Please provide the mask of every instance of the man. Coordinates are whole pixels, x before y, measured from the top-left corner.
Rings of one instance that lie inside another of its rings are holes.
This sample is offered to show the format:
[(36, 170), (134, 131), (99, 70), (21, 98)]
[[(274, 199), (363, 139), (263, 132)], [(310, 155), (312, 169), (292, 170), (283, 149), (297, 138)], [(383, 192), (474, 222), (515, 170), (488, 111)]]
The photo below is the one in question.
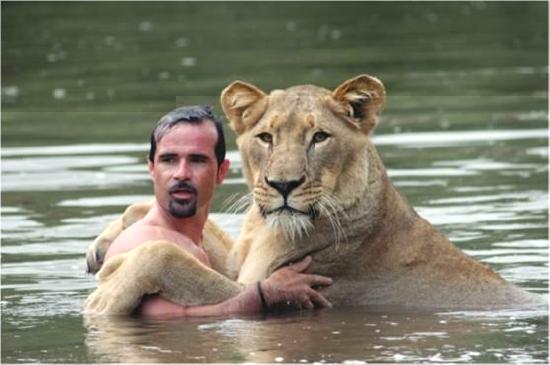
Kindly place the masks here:
[[(173, 242), (206, 265), (210, 267), (209, 258), (201, 246), (202, 233), (207, 217), (215, 186), (221, 184), (229, 168), (229, 160), (225, 159), (225, 142), (221, 123), (213, 114), (209, 107), (192, 106), (175, 109), (161, 118), (151, 136), (151, 145), (148, 161), (148, 169), (154, 185), (155, 203), (146, 216), (121, 233), (107, 251), (105, 259), (127, 252), (148, 241), (165, 240)], [(256, 286), (247, 288), (237, 296), (219, 304), (196, 307), (181, 306), (155, 295), (145, 297), (137, 311), (144, 315), (178, 315), (197, 316), (259, 311), (263, 307), (284, 302), (300, 307), (312, 308), (316, 305), (322, 307), (331, 306), (328, 301), (311, 287), (331, 284), (330, 278), (302, 273), (311, 264), (311, 257), (306, 257), (302, 261), (274, 272), (271, 276)]]

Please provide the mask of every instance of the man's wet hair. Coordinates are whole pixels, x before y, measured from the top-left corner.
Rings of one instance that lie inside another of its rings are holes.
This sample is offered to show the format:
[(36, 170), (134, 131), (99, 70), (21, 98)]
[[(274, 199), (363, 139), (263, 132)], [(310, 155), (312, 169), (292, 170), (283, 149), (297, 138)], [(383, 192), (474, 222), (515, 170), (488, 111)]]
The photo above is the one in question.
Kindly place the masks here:
[(210, 106), (185, 106), (174, 109), (162, 117), (158, 122), (151, 135), (150, 142), (149, 161), (154, 162), (157, 144), (172, 128), (181, 123), (200, 124), (204, 122), (211, 121), (215, 126), (218, 137), (215, 147), (215, 154), (219, 167), (225, 158), (226, 150), (222, 121), (215, 116)]

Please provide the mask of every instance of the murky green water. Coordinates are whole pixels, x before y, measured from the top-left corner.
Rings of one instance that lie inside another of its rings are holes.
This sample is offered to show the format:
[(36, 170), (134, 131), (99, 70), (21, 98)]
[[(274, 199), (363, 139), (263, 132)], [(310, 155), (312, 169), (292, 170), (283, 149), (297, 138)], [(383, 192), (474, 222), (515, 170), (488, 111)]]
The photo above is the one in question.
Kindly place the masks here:
[[(416, 208), (469, 254), (495, 268), (507, 279), (532, 291), (548, 295), (548, 11), (546, 3), (133, 3), (2, 3), (2, 362), (333, 362), (356, 361), (381, 362), (548, 362), (548, 319), (546, 307), (525, 311), (429, 313), (406, 312), (396, 308), (347, 308), (282, 316), (165, 320), (119, 319), (85, 323), (79, 311), (85, 297), (95, 285), (95, 279), (84, 274), (84, 251), (91, 239), (128, 204), (149, 197), (150, 187), (144, 164), (149, 131), (159, 116), (174, 106), (187, 103), (216, 103), (220, 90), (235, 78), (251, 81), (268, 90), (305, 82), (331, 87), (364, 71), (380, 77), (386, 85), (389, 99), (374, 139), (395, 183)], [(229, 153), (235, 168), (216, 198), (213, 216), (235, 237), (242, 217), (223, 214), (223, 203), (231, 196), (245, 192), (237, 152)], [(230, 149), (235, 150), (232, 134), (228, 134)]]

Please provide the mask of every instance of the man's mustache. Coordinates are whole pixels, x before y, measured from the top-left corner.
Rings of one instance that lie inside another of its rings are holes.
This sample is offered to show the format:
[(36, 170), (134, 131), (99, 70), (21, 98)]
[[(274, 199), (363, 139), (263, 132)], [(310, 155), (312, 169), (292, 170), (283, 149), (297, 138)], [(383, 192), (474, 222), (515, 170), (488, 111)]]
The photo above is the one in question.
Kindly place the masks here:
[(196, 195), (197, 194), (197, 190), (190, 182), (184, 181), (179, 181), (170, 187), (169, 192), (170, 193), (181, 192), (185, 192), (192, 193)]

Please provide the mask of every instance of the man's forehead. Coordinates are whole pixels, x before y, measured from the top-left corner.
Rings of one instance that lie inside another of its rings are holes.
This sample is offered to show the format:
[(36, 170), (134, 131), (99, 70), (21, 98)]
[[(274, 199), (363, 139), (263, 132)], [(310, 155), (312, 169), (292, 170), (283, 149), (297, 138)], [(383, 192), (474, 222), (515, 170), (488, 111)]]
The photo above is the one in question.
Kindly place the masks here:
[(212, 121), (203, 121), (199, 123), (180, 123), (171, 128), (158, 142), (158, 149), (160, 150), (177, 148), (178, 149), (191, 149), (205, 151), (214, 153), (214, 148), (218, 138), (216, 129)]

